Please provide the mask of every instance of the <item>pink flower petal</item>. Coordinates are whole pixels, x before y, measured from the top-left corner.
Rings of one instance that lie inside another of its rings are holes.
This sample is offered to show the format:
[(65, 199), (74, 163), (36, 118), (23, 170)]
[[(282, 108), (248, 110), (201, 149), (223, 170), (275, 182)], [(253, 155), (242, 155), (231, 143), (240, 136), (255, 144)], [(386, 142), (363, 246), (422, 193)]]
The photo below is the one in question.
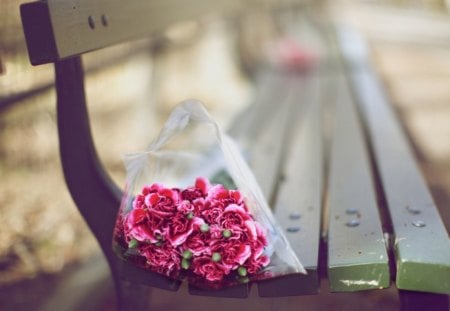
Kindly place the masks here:
[(130, 237), (142, 242), (147, 241), (151, 241), (149, 242), (154, 243), (158, 241), (148, 227), (144, 225), (140, 225), (138, 226), (132, 227), (128, 233)]
[(245, 227), (247, 228), (247, 232), (249, 233), (249, 238), (252, 240), (256, 240), (257, 238), (257, 230), (255, 224), (255, 222), (251, 220), (248, 220), (244, 222)]
[(145, 198), (145, 205), (148, 207), (152, 207), (156, 205), (159, 201), (160, 196), (158, 194), (154, 193), (149, 193)]
[(230, 204), (224, 209), (224, 213), (237, 213), (244, 219), (242, 220), (247, 220), (251, 219), (250, 215), (249, 214), (244, 208), (243, 206), (235, 204)]
[(228, 190), (223, 187), (223, 185), (219, 184), (218, 184), (211, 187), (210, 188), (207, 194), (207, 200), (219, 199), (223, 199), (228, 197)]
[(246, 244), (242, 244), (236, 257), (237, 262), (241, 265), (243, 265), (246, 260), (251, 256), (251, 248), (250, 246)]
[(203, 195), (206, 195), (208, 192), (211, 185), (208, 179), (203, 177), (198, 177), (195, 182), (195, 188), (199, 189), (202, 191)]
[(164, 196), (172, 199), (174, 203), (178, 202), (179, 198), (179, 195), (177, 191), (171, 189), (166, 188), (159, 190), (158, 194), (159, 193), (162, 196)]
[(138, 208), (140, 209), (135, 209), (131, 211), (128, 215), (126, 219), (127, 224), (130, 225), (138, 224), (139, 223), (146, 219), (147, 215), (147, 213), (144, 209)]

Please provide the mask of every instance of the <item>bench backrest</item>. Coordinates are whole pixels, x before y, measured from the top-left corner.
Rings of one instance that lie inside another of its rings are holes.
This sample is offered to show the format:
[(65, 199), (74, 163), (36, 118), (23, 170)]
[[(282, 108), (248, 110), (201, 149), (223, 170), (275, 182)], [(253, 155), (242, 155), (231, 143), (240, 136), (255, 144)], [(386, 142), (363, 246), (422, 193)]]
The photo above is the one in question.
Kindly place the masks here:
[(236, 1), (172, 0), (160, 0), (152, 1), (132, 0), (124, 2), (119, 0), (97, 1), (84, 0), (74, 1), (61, 1), (49, 0), (27, 3), (21, 6), (21, 14), (31, 62), (35, 65), (54, 62), (119, 43), (146, 37), (157, 34), (176, 22), (200, 17), (205, 14), (215, 11), (220, 12), (233, 9), (236, 5)]

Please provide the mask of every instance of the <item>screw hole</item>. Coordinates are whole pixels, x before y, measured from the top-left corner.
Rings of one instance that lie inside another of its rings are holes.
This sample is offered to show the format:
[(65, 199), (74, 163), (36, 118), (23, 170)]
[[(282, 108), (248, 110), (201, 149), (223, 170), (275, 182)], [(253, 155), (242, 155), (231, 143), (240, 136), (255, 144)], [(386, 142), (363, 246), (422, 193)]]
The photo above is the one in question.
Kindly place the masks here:
[(108, 26), (108, 20), (105, 14), (104, 13), (101, 17), (101, 21), (103, 26), (106, 27)]
[(287, 232), (291, 233), (295, 233), (299, 231), (300, 231), (300, 227), (289, 227), (285, 230), (287, 230)]
[(88, 22), (89, 26), (91, 29), (95, 29), (95, 22), (93, 17), (91, 16), (88, 17)]

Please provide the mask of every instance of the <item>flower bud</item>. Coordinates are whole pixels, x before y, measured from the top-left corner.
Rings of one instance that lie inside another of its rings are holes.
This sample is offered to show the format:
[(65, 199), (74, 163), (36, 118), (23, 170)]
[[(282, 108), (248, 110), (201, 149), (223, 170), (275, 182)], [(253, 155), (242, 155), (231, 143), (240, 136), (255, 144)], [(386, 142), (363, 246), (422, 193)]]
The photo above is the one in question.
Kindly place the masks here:
[(137, 240), (133, 238), (133, 239), (130, 240), (128, 244), (128, 248), (133, 249), (138, 247), (138, 242)]
[(209, 225), (205, 223), (203, 223), (202, 225), (201, 223), (200, 230), (201, 232), (205, 233), (209, 231)]
[(243, 277), (247, 276), (247, 269), (245, 267), (241, 266), (238, 269), (238, 274)]
[(185, 250), (182, 255), (183, 258), (188, 260), (192, 258), (193, 254), (190, 250)]
[(231, 237), (232, 233), (231, 230), (227, 229), (225, 229), (222, 233), (223, 237), (227, 238)]
[(213, 262), (217, 262), (221, 260), (221, 254), (217, 252), (214, 252), (212, 255), (212, 260)]
[(186, 218), (190, 220), (191, 219), (193, 219), (194, 215), (194, 213), (192, 212), (188, 212), (190, 213), (186, 214)]
[(182, 269), (186, 270), (189, 269), (190, 265), (190, 263), (188, 259), (184, 258), (183, 258), (181, 262), (181, 265)]

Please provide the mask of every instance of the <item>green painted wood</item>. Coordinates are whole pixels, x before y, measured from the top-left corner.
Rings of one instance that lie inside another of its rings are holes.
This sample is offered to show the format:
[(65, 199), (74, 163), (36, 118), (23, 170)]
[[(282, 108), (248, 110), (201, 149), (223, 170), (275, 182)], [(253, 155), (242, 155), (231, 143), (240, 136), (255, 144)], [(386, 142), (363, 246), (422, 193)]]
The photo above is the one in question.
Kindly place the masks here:
[(319, 277), (318, 270), (322, 199), (323, 192), (323, 149), (322, 134), (320, 88), (320, 80), (316, 73), (304, 78), (298, 77), (294, 78), (295, 88), (294, 99), (294, 105), (304, 108), (292, 115), (294, 126), (292, 132), (292, 139), (289, 143), (289, 152), (282, 169), (283, 177), (280, 182), (275, 205), (275, 215), (280, 225), (285, 231), (287, 237), (296, 254), (304, 266), (308, 274), (297, 274), (269, 281), (258, 283), (259, 295), (265, 297), (287, 296), (311, 294), (317, 294), (319, 286)]
[[(341, 36), (344, 54), (354, 69), (350, 76), (355, 87), (355, 91), (368, 127), (369, 135), (373, 146), (374, 154), (387, 201), (395, 235), (394, 249), (397, 269), (396, 284), (399, 289), (437, 293), (450, 294), (450, 239), (415, 159), (407, 138), (375, 74), (368, 63), (366, 47), (361, 38), (345, 31)], [(352, 46), (344, 43), (352, 39)], [(352, 59), (347, 57), (353, 55)]]
[[(230, 1), (177, 0), (129, 0), (125, 1), (117, 0), (101, 0), (97, 1), (87, 0), (49, 0), (28, 3), (21, 5), (22, 17), (30, 58), (33, 65), (53, 62), (111, 45), (152, 35), (162, 31), (174, 23), (199, 17), (210, 12), (222, 12), (235, 6), (238, 2)], [(44, 42), (46, 48), (41, 47)], [(36, 27), (40, 27), (38, 32)]]
[(355, 291), (390, 287), (390, 277), (386, 247), (377, 207), (375, 192), (370, 165), (362, 131), (349, 89), (343, 76), (337, 76), (337, 86), (335, 118), (330, 158), (330, 168), (328, 188), (328, 216), (329, 220), (328, 237), (328, 275), (331, 291)]
[(450, 294), (450, 239), (429, 191), (417, 165), (407, 140), (393, 111), (388, 105), (387, 99), (382, 93), (379, 85), (373, 74), (362, 72), (353, 74), (353, 78), (357, 84), (357, 93), (364, 110), (367, 120), (377, 162), (394, 228), (395, 238), (394, 250), (396, 258), (397, 274), (396, 282), (399, 289), (403, 289)]

